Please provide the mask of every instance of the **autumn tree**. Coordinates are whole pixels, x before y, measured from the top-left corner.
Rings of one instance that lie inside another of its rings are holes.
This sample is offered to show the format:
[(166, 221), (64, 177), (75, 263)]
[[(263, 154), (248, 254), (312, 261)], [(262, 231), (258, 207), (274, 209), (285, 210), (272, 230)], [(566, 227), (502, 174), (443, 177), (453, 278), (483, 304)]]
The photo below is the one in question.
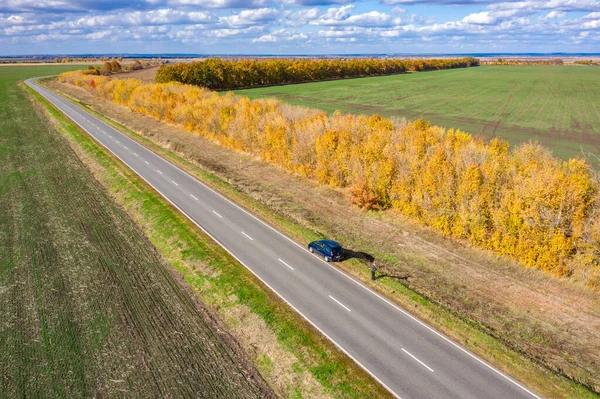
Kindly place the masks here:
[(100, 69), (101, 74), (104, 75), (109, 75), (112, 71), (112, 66), (110, 62), (106, 61), (106, 63), (105, 61)]
[(121, 71), (122, 68), (120, 63), (117, 60), (113, 59), (110, 63), (111, 72), (115, 73)]

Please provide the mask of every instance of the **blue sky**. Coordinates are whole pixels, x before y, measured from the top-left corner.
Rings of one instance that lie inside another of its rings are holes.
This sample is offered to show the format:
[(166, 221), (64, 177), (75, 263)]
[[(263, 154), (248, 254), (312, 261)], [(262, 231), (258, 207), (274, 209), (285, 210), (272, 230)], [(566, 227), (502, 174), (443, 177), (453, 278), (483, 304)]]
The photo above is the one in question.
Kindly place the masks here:
[(0, 0), (0, 55), (100, 53), (167, 53), (259, 54), (412, 53), (537, 52), (600, 52), (600, 0), (534, 0), (512, 1), (464, 0), (389, 0), (367, 1), (322, 0)]

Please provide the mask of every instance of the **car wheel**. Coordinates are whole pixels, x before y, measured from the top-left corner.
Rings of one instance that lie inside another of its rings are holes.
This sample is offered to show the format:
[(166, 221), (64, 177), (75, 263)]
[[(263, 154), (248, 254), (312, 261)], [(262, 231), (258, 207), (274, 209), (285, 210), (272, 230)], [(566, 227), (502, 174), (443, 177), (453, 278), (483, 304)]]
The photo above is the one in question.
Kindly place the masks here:
[(314, 253), (314, 248), (313, 247), (309, 247), (309, 251), (312, 253)]
[(327, 262), (330, 262), (331, 260), (332, 259), (328, 256), (325, 256), (324, 260)]

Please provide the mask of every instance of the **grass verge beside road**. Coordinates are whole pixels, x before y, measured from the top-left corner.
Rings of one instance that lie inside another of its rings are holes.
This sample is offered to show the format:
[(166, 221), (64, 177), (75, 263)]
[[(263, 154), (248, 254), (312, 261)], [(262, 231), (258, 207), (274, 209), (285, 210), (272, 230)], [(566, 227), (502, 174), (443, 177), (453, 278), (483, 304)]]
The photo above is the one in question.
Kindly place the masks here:
[[(424, 295), (415, 292), (403, 280), (393, 279), (381, 279), (374, 286), (404, 307), (444, 332), (473, 351), (544, 395), (551, 397), (598, 397), (583, 386), (558, 375), (539, 365), (509, 346), (503, 341), (494, 337), (494, 330), (472, 321), (462, 313), (452, 311)], [(325, 223), (317, 223), (294, 221), (247, 194), (239, 191), (228, 182), (176, 153), (153, 142), (146, 137), (125, 128), (98, 113), (95, 114), (125, 133), (212, 186), (236, 202), (241, 204), (289, 235), (301, 242), (332, 235)], [(340, 267), (368, 283), (368, 269), (357, 261), (343, 262)], [(384, 252), (372, 253), (372, 254), (393, 264), (400, 263), (407, 260), (397, 258)], [(368, 239), (363, 237), (363, 243), (358, 243), (355, 237), (340, 237), (338, 231), (337, 237), (346, 242), (352, 242), (359, 247), (369, 247)], [(408, 259), (416, 264), (423, 261), (423, 259)], [(173, 146), (177, 149), (177, 143), (172, 141)]]
[(284, 397), (334, 397), (345, 398), (390, 397), (388, 393), (352, 361), (340, 352), (327, 340), (284, 304), (248, 271), (186, 218), (172, 207), (122, 163), (110, 155), (98, 144), (39, 96), (30, 91), (45, 108), (47, 114), (59, 131), (70, 143), (78, 155), (119, 204), (127, 210), (161, 254), (181, 275), (201, 300), (215, 310), (250, 354), (261, 373), (278, 394)]

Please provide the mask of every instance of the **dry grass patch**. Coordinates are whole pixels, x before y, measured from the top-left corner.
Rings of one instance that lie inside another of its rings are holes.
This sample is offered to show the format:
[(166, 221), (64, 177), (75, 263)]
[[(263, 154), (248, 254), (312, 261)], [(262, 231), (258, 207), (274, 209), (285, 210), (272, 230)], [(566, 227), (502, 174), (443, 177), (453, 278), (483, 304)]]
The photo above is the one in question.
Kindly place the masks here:
[(276, 338), (271, 334), (263, 334), (269, 329), (263, 319), (244, 306), (236, 306), (237, 298), (231, 296), (229, 306), (220, 313), (228, 320), (235, 335), (247, 337), (246, 345), (259, 369), (277, 393), (283, 396), (289, 396), (289, 392), (294, 392), (302, 397), (327, 399), (333, 397), (325, 393), (322, 386), (307, 369), (303, 368), (299, 359), (281, 348)]

